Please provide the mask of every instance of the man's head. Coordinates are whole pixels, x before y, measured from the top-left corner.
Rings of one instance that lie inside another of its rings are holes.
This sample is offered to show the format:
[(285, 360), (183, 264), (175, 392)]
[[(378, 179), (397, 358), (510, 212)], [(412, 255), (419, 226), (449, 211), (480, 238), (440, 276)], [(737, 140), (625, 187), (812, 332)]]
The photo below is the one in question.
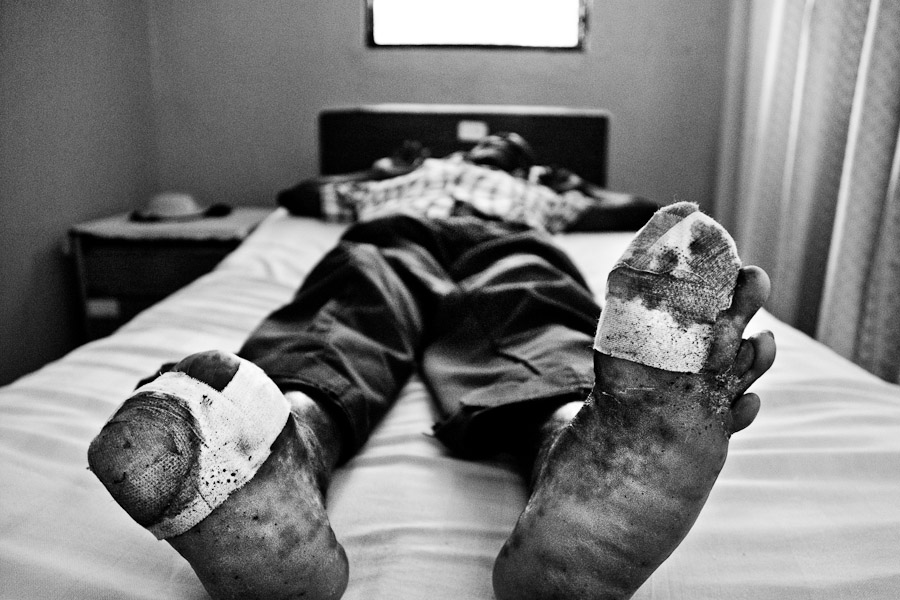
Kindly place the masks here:
[(524, 177), (535, 163), (535, 155), (529, 143), (521, 136), (515, 133), (502, 132), (487, 136), (466, 153), (465, 159), (472, 163), (500, 169), (514, 175)]

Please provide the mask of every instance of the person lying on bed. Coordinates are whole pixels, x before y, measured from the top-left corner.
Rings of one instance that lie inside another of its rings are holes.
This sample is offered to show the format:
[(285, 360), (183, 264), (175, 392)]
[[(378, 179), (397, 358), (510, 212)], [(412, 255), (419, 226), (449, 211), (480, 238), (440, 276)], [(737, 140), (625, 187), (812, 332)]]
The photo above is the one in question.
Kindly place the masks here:
[(309, 178), (278, 194), (278, 203), (297, 215), (315, 217), (334, 222), (354, 222), (396, 212), (400, 206), (432, 217), (466, 214), (523, 223), (551, 231), (586, 231), (635, 230), (642, 226), (659, 206), (646, 198), (604, 189), (559, 166), (539, 166), (531, 145), (521, 136), (512, 132), (500, 132), (486, 137), (470, 149), (438, 159), (429, 157), (429, 152), (417, 142), (408, 141), (391, 157), (378, 160), (368, 169), (347, 174)]
[(769, 280), (761, 268), (742, 267), (729, 234), (691, 203), (677, 203), (658, 211), (638, 234), (609, 276), (603, 312), (577, 269), (546, 232), (526, 225), (465, 215), (436, 218), (397, 213), (354, 224), (311, 271), (292, 301), (266, 318), (235, 355), (214, 350), (188, 356), (138, 388), (101, 430), (87, 451), (90, 468), (129, 515), (184, 556), (213, 598), (340, 598), (349, 580), (348, 559), (329, 523), (324, 501), (331, 472), (359, 451), (411, 375), (417, 372), (429, 387), (442, 415), (434, 434), (458, 457), (475, 460), (503, 451), (517, 453), (529, 466), (531, 496), (494, 565), (493, 583), (497, 599), (628, 598), (672, 552), (691, 528), (723, 465), (730, 436), (755, 420), (760, 399), (746, 390), (773, 364), (775, 341), (768, 331), (742, 340), (743, 329), (769, 295)]

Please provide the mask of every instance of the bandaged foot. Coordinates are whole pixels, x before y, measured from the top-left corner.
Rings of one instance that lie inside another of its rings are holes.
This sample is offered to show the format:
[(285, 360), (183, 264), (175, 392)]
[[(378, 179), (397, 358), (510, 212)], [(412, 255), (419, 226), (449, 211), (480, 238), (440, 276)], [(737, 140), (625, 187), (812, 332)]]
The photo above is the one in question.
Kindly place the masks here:
[(720, 312), (730, 305), (735, 283), (741, 265), (734, 242), (724, 229), (710, 217), (699, 211), (696, 205), (684, 202), (663, 208), (640, 230), (611, 273), (607, 283), (606, 302), (598, 327), (594, 347), (598, 351), (669, 371), (698, 373), (704, 365), (713, 342), (713, 327)]
[(88, 455), (90, 468), (130, 516), (185, 557), (213, 598), (339, 599), (347, 585), (347, 557), (333, 535), (324, 507), (324, 491), (334, 454), (321, 446), (319, 431), (327, 424), (315, 403), (301, 394), (291, 393), (287, 398), (257, 366), (227, 353), (211, 352), (193, 355), (177, 364), (173, 370), (140, 387), (111, 418), (91, 444)]
[(759, 410), (759, 397), (744, 392), (774, 363), (775, 341), (768, 331), (744, 340), (740, 339), (747, 324), (769, 295), (769, 279), (760, 268), (741, 268), (732, 241), (724, 229), (690, 205), (680, 204), (659, 211), (637, 236), (610, 277), (606, 307), (598, 329), (594, 358), (596, 382), (590, 397), (567, 425), (556, 428), (539, 455), (532, 496), (494, 564), (494, 587), (498, 600), (566, 598), (597, 599), (628, 599), (680, 543), (694, 523), (723, 465), (731, 434), (749, 425)]

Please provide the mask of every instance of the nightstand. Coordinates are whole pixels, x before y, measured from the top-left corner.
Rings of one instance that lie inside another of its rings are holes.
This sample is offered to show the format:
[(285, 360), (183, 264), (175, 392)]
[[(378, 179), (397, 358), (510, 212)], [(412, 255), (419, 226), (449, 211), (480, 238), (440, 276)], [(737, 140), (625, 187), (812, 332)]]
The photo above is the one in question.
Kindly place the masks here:
[(131, 221), (129, 213), (79, 224), (71, 228), (69, 234), (79, 287), (84, 319), (84, 335), (89, 340), (107, 335), (141, 311), (213, 269), (226, 255), (236, 248), (270, 212), (269, 208), (234, 208), (229, 215), (184, 221), (146, 222)]

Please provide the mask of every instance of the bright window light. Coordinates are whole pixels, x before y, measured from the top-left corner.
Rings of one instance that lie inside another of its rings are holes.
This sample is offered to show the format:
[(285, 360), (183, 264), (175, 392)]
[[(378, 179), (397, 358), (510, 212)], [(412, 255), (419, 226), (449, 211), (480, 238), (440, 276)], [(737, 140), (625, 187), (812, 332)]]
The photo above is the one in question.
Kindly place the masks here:
[(369, 19), (370, 43), (376, 46), (488, 46), (580, 49), (584, 24), (583, 0), (369, 0)]

